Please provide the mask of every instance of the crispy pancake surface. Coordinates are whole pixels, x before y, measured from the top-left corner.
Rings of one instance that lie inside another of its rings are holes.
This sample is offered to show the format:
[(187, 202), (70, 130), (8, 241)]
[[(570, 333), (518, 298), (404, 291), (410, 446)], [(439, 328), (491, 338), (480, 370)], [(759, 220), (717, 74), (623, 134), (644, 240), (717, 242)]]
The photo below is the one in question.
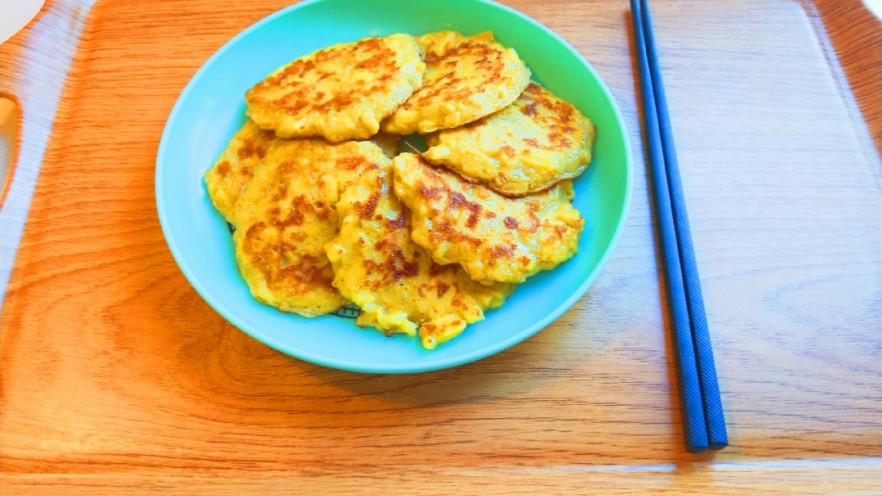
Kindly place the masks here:
[(487, 284), (495, 282), (519, 283), (541, 270), (551, 269), (575, 255), (584, 220), (571, 204), (573, 196), (572, 182), (565, 181), (544, 192), (515, 199), (505, 197), (481, 185), (467, 182), (452, 172), (430, 166), (417, 155), (406, 153), (393, 158), (394, 193), (412, 212), (412, 240), (430, 253), (435, 262), (442, 264), (459, 263), (472, 279)]
[(310, 317), (332, 312), (348, 302), (332, 285), (334, 274), (324, 249), (325, 245), (335, 237), (338, 225), (336, 206), (341, 194), (362, 175), (389, 165), (390, 160), (379, 146), (372, 142), (348, 142), (332, 145), (323, 140), (275, 140), (236, 204), (237, 229), (233, 236), (238, 266), (253, 295), (257, 300), (282, 310)]
[(421, 83), (425, 67), (419, 47), (413, 37), (405, 34), (395, 34), (384, 37), (366, 38), (353, 43), (339, 44), (306, 55), (278, 69), (246, 92), (247, 113), (260, 128), (274, 130), (276, 135), (283, 138), (306, 137), (323, 137), (331, 142), (366, 139), (377, 133), (380, 122), (406, 100)]
[(459, 265), (439, 265), (433, 262), (428, 253), (411, 240), (408, 213), (391, 191), (391, 170), (373, 170), (345, 191), (337, 206), (341, 221), (339, 235), (325, 247), (335, 273), (333, 283), (340, 293), (363, 309), (356, 323), (362, 326), (373, 326), (388, 334), (403, 333), (413, 336), (418, 330), (424, 348), (430, 349), (459, 335), (468, 325), (484, 318), (483, 309), (500, 307), (515, 286), (506, 284), (483, 285), (472, 280)]
[[(311, 317), (333, 312), (350, 303), (359, 306), (357, 325), (374, 327), (388, 335), (399, 333), (419, 337), (423, 347), (431, 350), (461, 334), (471, 324), (485, 319), (484, 311), (502, 306), (518, 284), (540, 271), (552, 269), (575, 255), (585, 222), (573, 205), (573, 179), (586, 170), (591, 160), (595, 129), (591, 121), (570, 104), (530, 80), (531, 73), (515, 51), (496, 42), (491, 32), (470, 36), (442, 30), (416, 37), (404, 34), (367, 38), (318, 50), (275, 70), (245, 93), (248, 119), (204, 176), (207, 192), (217, 210), (234, 226), (233, 241), (238, 268), (255, 299), (283, 311)], [(413, 133), (426, 134), (427, 152), (402, 154), (398, 141)]]
[(235, 225), (234, 215), (235, 211), (235, 204), (247, 183), (251, 179), (254, 170), (261, 162), (274, 137), (272, 132), (263, 131), (249, 119), (234, 135), (211, 169), (205, 175), (205, 181), (207, 190), (212, 203), (228, 222)]
[(417, 132), (423, 134), (438, 130), (458, 127), (500, 110), (513, 102), (529, 83), (530, 71), (520, 59), (515, 51), (498, 43), (490, 32), (468, 37), (452, 31), (443, 31), (423, 35), (418, 39), (426, 58), (426, 69), (421, 86), (382, 125), (383, 130), (395, 134), (405, 135)]
[(481, 182), (499, 193), (511, 196), (519, 196), (544, 190), (565, 179), (572, 179), (584, 172), (590, 161), (595, 132), (593, 124), (571, 104), (560, 99), (536, 83), (531, 83), (512, 105), (483, 119), (459, 128), (440, 131), (426, 138), (430, 147), (422, 156), (430, 162), (453, 169), (465, 177)]

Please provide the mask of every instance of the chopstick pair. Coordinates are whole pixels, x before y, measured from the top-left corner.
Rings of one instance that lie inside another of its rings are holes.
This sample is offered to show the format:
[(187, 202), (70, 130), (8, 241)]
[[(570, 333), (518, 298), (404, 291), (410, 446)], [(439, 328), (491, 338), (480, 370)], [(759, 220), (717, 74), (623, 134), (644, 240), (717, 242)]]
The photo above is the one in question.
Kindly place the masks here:
[(675, 350), (686, 447), (691, 452), (724, 448), (728, 442), (712, 350), (681, 184), (648, 5), (646, 0), (631, 0), (631, 6), (645, 115), (647, 144), (665, 269), (666, 283), (673, 326)]

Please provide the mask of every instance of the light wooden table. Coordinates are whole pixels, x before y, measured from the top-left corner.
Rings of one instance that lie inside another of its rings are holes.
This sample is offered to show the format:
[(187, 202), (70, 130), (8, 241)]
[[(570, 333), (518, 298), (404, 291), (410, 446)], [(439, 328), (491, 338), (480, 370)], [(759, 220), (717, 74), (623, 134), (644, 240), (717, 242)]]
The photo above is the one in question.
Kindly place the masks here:
[(209, 1), (57, 0), (0, 49), (0, 89), (18, 97), (25, 111), (16, 178), (0, 213), (0, 267), (5, 293), (0, 321), (0, 494), (198, 493), (369, 494), (881, 494), (882, 488), (882, 171), (877, 153), (882, 147), (882, 36), (879, 23), (856, 1), (809, 3), (780, 0), (654, 2), (654, 15), (732, 445), (720, 453), (685, 453), (644, 163), (633, 48), (627, 2), (513, 0), (505, 2), (551, 27), (580, 50), (608, 83), (626, 119), (635, 167), (632, 208), (615, 256), (591, 290), (557, 322), (522, 344), (493, 357), (452, 370), (409, 376), (358, 375), (309, 365), (271, 350), (233, 328), (202, 301), (178, 270), (161, 235), (153, 197), (154, 158), (164, 122), (180, 90), (209, 55), (240, 30), (289, 2), (281, 0)]

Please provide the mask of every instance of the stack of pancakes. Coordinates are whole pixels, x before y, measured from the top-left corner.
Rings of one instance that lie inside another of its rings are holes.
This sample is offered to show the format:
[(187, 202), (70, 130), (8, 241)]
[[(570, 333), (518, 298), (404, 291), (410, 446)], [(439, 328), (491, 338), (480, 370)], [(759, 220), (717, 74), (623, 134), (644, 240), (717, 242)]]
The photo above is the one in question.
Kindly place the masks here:
[[(282, 310), (310, 317), (330, 313), (351, 302), (362, 310), (357, 323), (391, 333), (419, 334), (423, 346), (429, 350), (461, 333), (468, 324), (484, 319), (484, 310), (500, 307), (518, 284), (541, 270), (550, 270), (573, 256), (585, 222), (572, 204), (572, 182), (590, 163), (594, 131), (592, 123), (574, 107), (530, 80), (531, 73), (514, 50), (497, 43), (490, 32), (469, 37), (447, 30), (418, 37), (402, 34), (371, 38), (318, 50), (278, 69), (245, 93), (249, 118), (204, 177), (213, 204), (235, 229), (233, 237), (238, 266), (255, 299)], [(423, 153), (399, 153), (398, 139), (415, 133), (424, 135), (429, 148)]]

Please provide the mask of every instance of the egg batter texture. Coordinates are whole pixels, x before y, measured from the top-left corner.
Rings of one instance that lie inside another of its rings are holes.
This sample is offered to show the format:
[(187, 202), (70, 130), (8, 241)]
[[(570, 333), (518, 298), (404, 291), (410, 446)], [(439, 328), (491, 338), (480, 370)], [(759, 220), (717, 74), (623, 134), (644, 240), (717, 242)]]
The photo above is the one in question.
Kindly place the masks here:
[(236, 229), (233, 238), (238, 266), (254, 297), (259, 301), (285, 311), (311, 317), (335, 311), (348, 302), (333, 285), (334, 272), (323, 248), (337, 235), (338, 217), (336, 205), (344, 191), (360, 177), (371, 171), (389, 167), (390, 159), (377, 144), (370, 142), (350, 142), (331, 144), (323, 140), (275, 140), (236, 204)]
[[(248, 119), (203, 177), (213, 205), (234, 228), (233, 241), (238, 268), (255, 299), (280, 310), (310, 317), (331, 313), (353, 302), (361, 311), (355, 323), (374, 327), (388, 335), (418, 336), (424, 348), (433, 349), (464, 332), (468, 326), (485, 318), (485, 312), (501, 306), (520, 283), (540, 271), (552, 269), (575, 255), (585, 222), (573, 205), (573, 180), (590, 164), (595, 131), (593, 123), (570, 104), (530, 80), (531, 73), (515, 51), (496, 42), (491, 32), (466, 37), (450, 30), (415, 37), (404, 34), (368, 38), (319, 50), (279, 68), (245, 93)], [(413, 133), (426, 134), (426, 153), (399, 153), (398, 140)]]
[(433, 131), (461, 126), (497, 111), (511, 104), (528, 84), (531, 73), (513, 49), (504, 47), (496, 41), (490, 32), (468, 37), (452, 31), (442, 31), (421, 36), (418, 41), (425, 55), (426, 68), (422, 84), (382, 125), (383, 130), (390, 133), (404, 135), (415, 133), (425, 134)]
[(575, 178), (587, 169), (591, 158), (595, 131), (593, 123), (569, 103), (557, 97), (536, 83), (531, 83), (513, 104), (498, 112), (470, 124), (458, 128), (440, 131), (427, 137), (429, 148), (422, 156), (432, 163), (445, 166), (472, 180), (485, 184), (496, 192), (510, 196), (520, 196), (545, 190), (562, 180)]
[(473, 281), (459, 265), (440, 265), (434, 262), (427, 252), (410, 239), (409, 215), (398, 199), (392, 194), (390, 170), (373, 170), (344, 192), (337, 209), (341, 220), (339, 234), (325, 247), (335, 273), (333, 283), (342, 295), (358, 305), (363, 312), (357, 319), (357, 325), (374, 327), (388, 334), (403, 333), (413, 337), (418, 331), (423, 347), (432, 349), (462, 333), (466, 326), (484, 318), (483, 310), (501, 306), (515, 286), (498, 282), (487, 286)]
[(244, 189), (245, 185), (250, 181), (255, 169), (261, 162), (274, 137), (272, 132), (263, 131), (249, 120), (236, 132), (224, 150), (213, 165), (205, 175), (206, 189), (213, 204), (228, 222), (234, 225), (235, 204)]
[(246, 92), (245, 98), (249, 117), (261, 128), (274, 130), (276, 135), (283, 138), (308, 137), (323, 137), (331, 142), (367, 139), (377, 133), (381, 121), (406, 100), (421, 83), (425, 66), (420, 49), (413, 37), (405, 34), (394, 34), (386, 37), (366, 38), (356, 42), (334, 45), (302, 57), (278, 69)]
[(571, 181), (565, 181), (544, 192), (515, 199), (503, 196), (482, 185), (467, 182), (454, 173), (428, 165), (417, 154), (405, 153), (393, 158), (394, 194), (412, 211), (411, 234), (413, 241), (427, 250), (437, 264), (459, 263), (473, 280), (486, 284), (498, 282), (519, 283), (541, 270), (551, 269), (575, 255), (579, 238), (585, 222), (571, 203), (574, 194)]

